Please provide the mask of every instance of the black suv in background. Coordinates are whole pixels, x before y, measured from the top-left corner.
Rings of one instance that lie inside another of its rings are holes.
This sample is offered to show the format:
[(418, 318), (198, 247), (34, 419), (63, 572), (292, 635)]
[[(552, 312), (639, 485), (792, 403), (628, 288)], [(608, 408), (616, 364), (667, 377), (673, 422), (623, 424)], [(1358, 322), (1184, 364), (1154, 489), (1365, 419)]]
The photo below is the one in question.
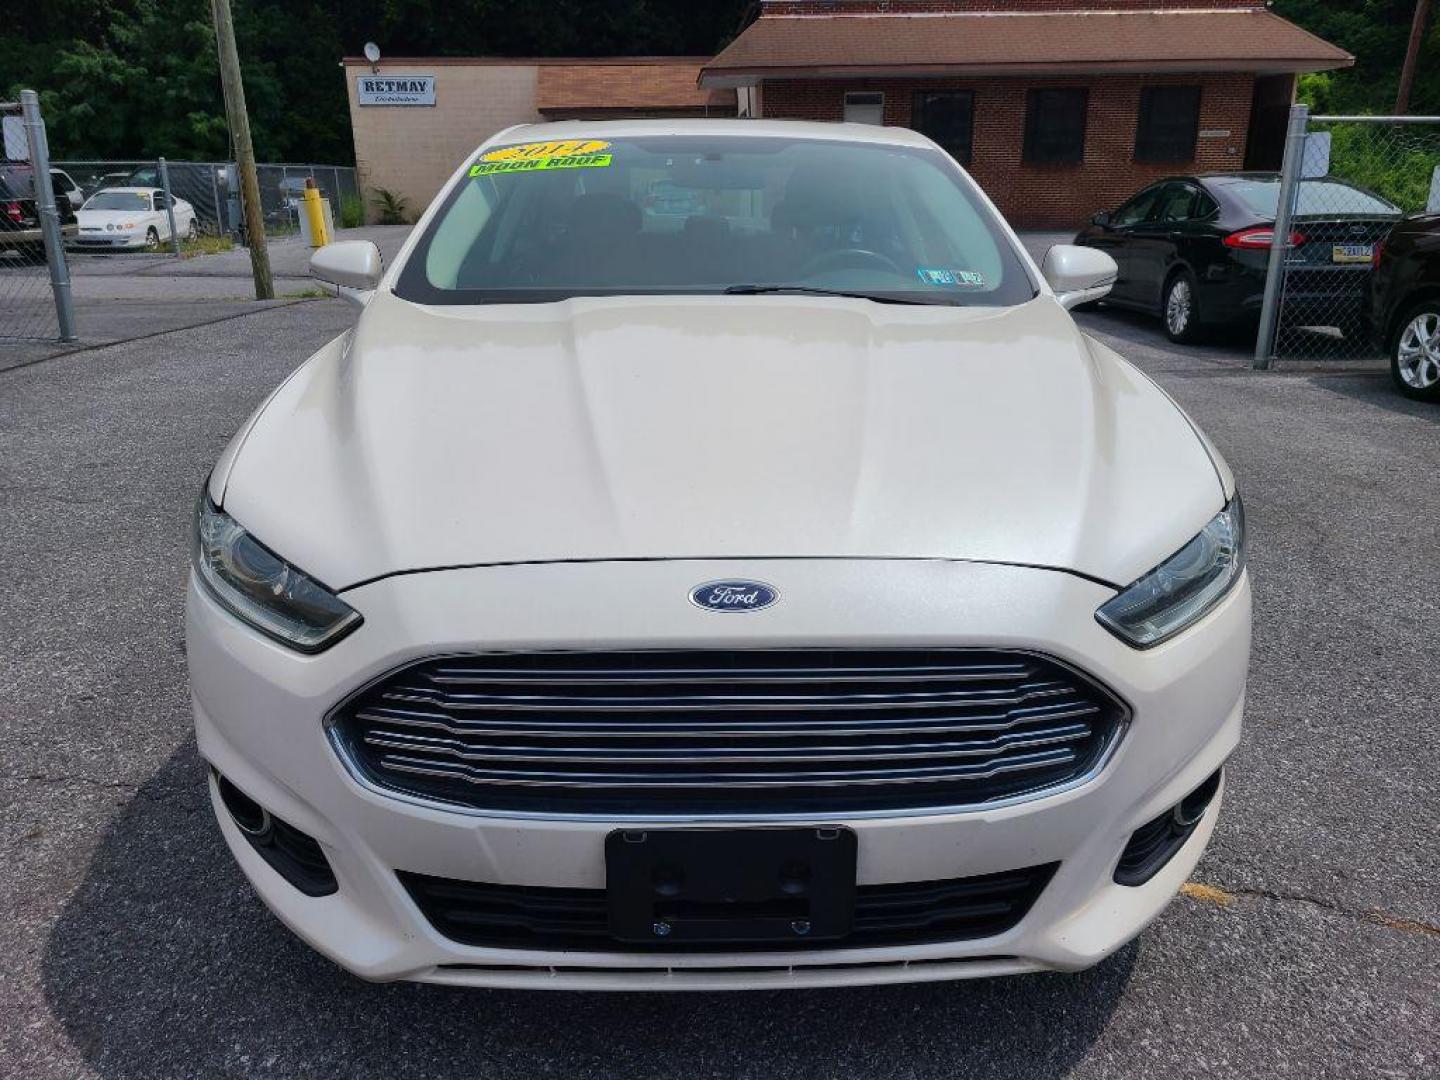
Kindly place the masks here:
[[(21, 262), (36, 263), (45, 261), (44, 243), (35, 195), (35, 171), (29, 164), (0, 162), (0, 266), (14, 262), (17, 257)], [(60, 179), (52, 176), (50, 180), (60, 218), (63, 239), (68, 240), (78, 233), (77, 218)]]
[(1390, 356), (1392, 376), (1402, 393), (1419, 400), (1440, 401), (1440, 214), (1427, 214), (1406, 219), (1395, 226), (1375, 252), (1368, 313), (1371, 332), (1376, 344)]

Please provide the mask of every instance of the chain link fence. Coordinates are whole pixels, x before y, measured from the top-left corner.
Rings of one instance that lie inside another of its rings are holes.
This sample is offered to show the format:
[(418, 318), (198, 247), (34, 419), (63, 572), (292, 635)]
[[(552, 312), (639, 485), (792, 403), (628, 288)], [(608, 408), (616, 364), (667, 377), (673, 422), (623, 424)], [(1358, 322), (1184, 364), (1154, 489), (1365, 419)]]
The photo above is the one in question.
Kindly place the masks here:
[(58, 336), (58, 323), (45, 245), (34, 202), (34, 172), (29, 166), (5, 162), (0, 164), (0, 271), (0, 339), (31, 339), (54, 338)]
[(353, 227), (363, 223), (363, 208), (354, 168), (314, 165), (258, 164), (257, 177), (261, 195), (262, 213), (267, 235), (282, 235), (298, 231), (302, 200), (307, 180), (313, 180), (322, 198), (330, 201), (336, 227)]
[[(363, 210), (354, 167), (308, 164), (261, 164), (257, 165), (262, 214), (267, 236), (284, 236), (299, 230), (300, 204), (307, 179), (314, 181), (323, 198), (329, 199), (336, 226), (361, 225)], [(242, 236), (244, 225), (239, 199), (238, 174), (232, 162), (166, 161), (172, 194), (193, 208), (198, 233), (207, 236)], [(142, 160), (57, 161), (53, 165), (68, 175), (86, 200), (104, 189), (122, 187), (161, 187), (159, 162)]]
[(45, 129), (35, 91), (22, 91), (20, 102), (0, 103), (0, 342), (34, 339), (74, 340), (76, 335), (64, 243), (75, 234), (75, 219), (58, 181), (51, 178)]
[(1256, 355), (1257, 366), (1266, 367), (1277, 359), (1350, 360), (1378, 355), (1379, 347), (1369, 325), (1369, 287), (1374, 263), (1391, 228), (1406, 215), (1440, 207), (1440, 117), (1310, 117), (1304, 106), (1295, 106), (1287, 139), (1266, 294)]
[[(25, 89), (19, 102), (0, 102), (0, 341), (76, 338), (70, 278), (71, 265), (81, 272), (106, 273), (102, 261), (122, 254), (164, 259), (205, 251), (207, 236), (217, 238), (215, 248), (245, 240), (238, 173), (234, 163), (154, 160), (50, 160), (37, 93)], [(267, 235), (282, 236), (297, 233), (306, 185), (312, 183), (329, 203), (334, 224), (341, 228), (363, 225), (363, 206), (354, 168), (313, 164), (259, 164), (258, 173), (262, 217)]]

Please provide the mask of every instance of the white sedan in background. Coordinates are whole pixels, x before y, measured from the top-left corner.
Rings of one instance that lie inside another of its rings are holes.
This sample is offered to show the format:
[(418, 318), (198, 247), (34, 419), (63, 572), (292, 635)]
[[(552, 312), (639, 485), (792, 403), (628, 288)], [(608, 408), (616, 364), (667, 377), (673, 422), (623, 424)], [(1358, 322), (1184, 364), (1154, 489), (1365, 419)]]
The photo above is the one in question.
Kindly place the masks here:
[[(91, 196), (77, 213), (79, 230), (74, 245), (83, 248), (136, 249), (155, 248), (171, 238), (170, 223), (163, 190), (139, 187), (107, 188)], [(181, 237), (192, 240), (199, 234), (195, 209), (188, 201), (172, 197), (175, 228)]]

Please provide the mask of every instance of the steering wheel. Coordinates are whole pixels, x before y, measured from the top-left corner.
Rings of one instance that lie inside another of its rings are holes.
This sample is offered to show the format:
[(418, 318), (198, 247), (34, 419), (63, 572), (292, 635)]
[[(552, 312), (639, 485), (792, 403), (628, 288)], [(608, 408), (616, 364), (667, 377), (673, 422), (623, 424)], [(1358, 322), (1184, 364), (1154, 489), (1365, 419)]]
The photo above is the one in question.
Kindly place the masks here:
[(884, 254), (868, 249), (856, 247), (849, 247), (825, 252), (811, 258), (801, 267), (797, 276), (803, 278), (829, 270), (851, 267), (875, 266), (900, 276), (904, 276), (903, 272), (895, 262)]

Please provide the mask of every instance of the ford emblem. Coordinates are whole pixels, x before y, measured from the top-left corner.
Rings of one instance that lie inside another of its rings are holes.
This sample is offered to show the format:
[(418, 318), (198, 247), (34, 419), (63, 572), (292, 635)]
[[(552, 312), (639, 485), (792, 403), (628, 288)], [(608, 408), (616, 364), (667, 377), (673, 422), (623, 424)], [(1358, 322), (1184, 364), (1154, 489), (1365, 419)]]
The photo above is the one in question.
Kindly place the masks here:
[(776, 588), (762, 582), (747, 580), (721, 580), (708, 582), (698, 585), (690, 591), (689, 598), (692, 603), (707, 610), (728, 613), (757, 611), (773, 605), (779, 598)]

